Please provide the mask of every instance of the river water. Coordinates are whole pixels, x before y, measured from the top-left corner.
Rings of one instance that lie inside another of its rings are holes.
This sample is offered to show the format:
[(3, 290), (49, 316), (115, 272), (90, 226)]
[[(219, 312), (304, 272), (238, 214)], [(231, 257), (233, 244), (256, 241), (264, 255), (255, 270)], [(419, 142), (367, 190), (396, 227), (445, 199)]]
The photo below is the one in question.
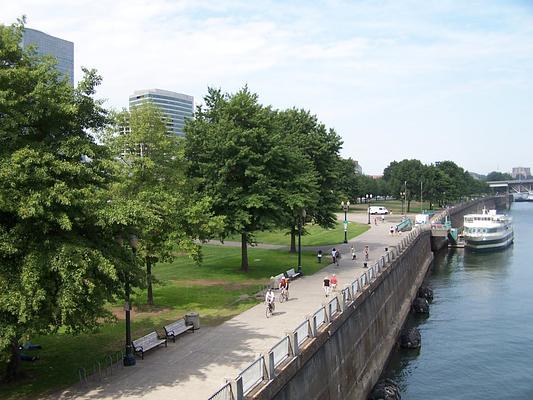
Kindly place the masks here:
[(513, 217), (515, 236), (514, 245), (504, 251), (477, 254), (459, 249), (442, 253), (436, 256), (432, 270), (428, 273), (427, 282), (433, 289), (434, 295), (429, 317), (423, 318), (410, 316), (406, 325), (419, 327), (423, 343), (420, 350), (395, 350), (383, 375), (396, 381), (401, 387), (402, 399), (414, 400), (423, 399), (484, 399), (533, 399), (533, 203), (513, 203), (510, 213)]

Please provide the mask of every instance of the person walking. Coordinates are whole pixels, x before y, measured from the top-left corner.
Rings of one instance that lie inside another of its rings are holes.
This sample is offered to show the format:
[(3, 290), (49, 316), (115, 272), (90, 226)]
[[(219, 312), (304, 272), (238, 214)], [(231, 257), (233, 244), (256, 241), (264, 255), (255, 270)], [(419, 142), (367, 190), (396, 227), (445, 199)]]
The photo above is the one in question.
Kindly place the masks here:
[(391, 236), (395, 235), (394, 234), (395, 229), (394, 226), (391, 226), (389, 231)]
[(323, 287), (325, 294), (326, 299), (329, 295), (330, 291), (330, 280), (328, 276), (326, 276), (323, 281)]
[(322, 259), (322, 250), (318, 250), (317, 255), (318, 264), (319, 263), (321, 263)]
[(330, 279), (331, 290), (334, 291), (336, 291), (337, 287), (337, 278), (335, 274), (332, 274), (332, 277)]
[(336, 250), (335, 255), (336, 265), (339, 266), (339, 260), (341, 257), (339, 250)]
[(335, 248), (333, 248), (331, 252), (332, 258), (333, 263), (336, 264), (337, 262), (337, 256), (336, 258), (337, 252)]
[(351, 246), (351, 252), (352, 260), (355, 260), (356, 258), (356, 254), (354, 246)]
[(364, 253), (365, 261), (368, 261), (369, 259), (369, 248), (367, 244), (364, 249)]

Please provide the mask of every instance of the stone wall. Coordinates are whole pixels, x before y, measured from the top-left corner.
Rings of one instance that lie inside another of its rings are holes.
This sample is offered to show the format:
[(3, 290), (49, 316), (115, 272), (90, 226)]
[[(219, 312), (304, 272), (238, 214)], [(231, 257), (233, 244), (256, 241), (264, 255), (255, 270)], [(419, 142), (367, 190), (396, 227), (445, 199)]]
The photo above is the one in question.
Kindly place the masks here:
[(323, 328), (320, 332), (300, 354), (283, 367), (274, 378), (258, 392), (247, 398), (260, 399), (290, 400), (303, 399), (315, 400), (330, 399), (365, 399), (379, 378), (403, 324), (409, 312), (411, 303), (427, 272), (433, 258), (430, 246), (430, 231), (422, 232), (378, 277), (341, 315)]

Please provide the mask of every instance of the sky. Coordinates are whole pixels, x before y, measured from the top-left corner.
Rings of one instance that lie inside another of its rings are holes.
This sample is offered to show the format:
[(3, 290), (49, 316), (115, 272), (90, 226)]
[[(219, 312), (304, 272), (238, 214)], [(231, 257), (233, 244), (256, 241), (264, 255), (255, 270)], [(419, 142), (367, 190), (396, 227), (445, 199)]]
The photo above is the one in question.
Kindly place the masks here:
[(358, 160), (365, 174), (378, 175), (391, 161), (415, 158), (427, 164), (443, 160), (452, 160), (467, 170), (483, 174), (496, 170), (506, 172), (517, 166), (533, 167), (533, 0), (406, 0), (400, 1), (282, 0), (246, 1), (204, 0), (16, 0), (0, 0), (0, 23), (10, 24), (24, 14), (27, 18), (27, 26), (73, 42), (75, 47), (75, 80), (80, 78), (82, 66), (96, 68), (104, 78), (96, 97), (107, 99), (106, 107), (118, 109), (127, 107), (128, 97), (135, 90), (151, 88), (170, 90), (194, 96), (196, 104), (200, 104), (210, 86), (232, 93), (245, 85), (259, 95), (260, 102), (278, 109), (295, 107), (309, 110), (342, 137), (344, 144), (340, 155)]

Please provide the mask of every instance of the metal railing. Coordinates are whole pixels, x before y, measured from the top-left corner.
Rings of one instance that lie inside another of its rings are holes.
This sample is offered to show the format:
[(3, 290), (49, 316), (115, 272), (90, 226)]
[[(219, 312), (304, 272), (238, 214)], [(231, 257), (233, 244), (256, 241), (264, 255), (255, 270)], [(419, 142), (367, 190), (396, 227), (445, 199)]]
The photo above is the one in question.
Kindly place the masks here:
[(310, 329), (309, 322), (310, 321), (306, 320), (297, 327), (294, 331), (296, 335), (296, 341), (295, 341), (298, 347), (299, 348), (307, 339), (311, 337), (311, 333)]
[(235, 400), (235, 397), (234, 397), (232, 388), (230, 383), (227, 383), (216, 392), (207, 399), (209, 400)]
[(338, 299), (339, 298), (335, 297), (328, 303), (328, 316), (331, 321), (331, 317), (335, 315), (339, 310), (339, 304)]
[(264, 357), (262, 356), (256, 360), (244, 370), (242, 371), (237, 379), (241, 381), (243, 395), (245, 395), (249, 392), (264, 380), (268, 379)]
[(269, 353), (269, 357), (272, 357), (273, 365), (274, 368), (278, 366), (290, 356), (290, 341), (288, 335), (280, 340), (277, 344), (273, 346)]

